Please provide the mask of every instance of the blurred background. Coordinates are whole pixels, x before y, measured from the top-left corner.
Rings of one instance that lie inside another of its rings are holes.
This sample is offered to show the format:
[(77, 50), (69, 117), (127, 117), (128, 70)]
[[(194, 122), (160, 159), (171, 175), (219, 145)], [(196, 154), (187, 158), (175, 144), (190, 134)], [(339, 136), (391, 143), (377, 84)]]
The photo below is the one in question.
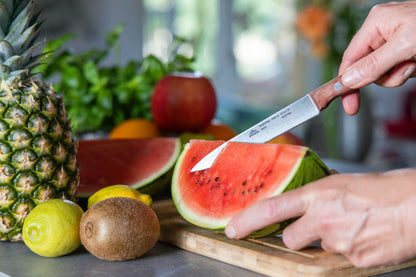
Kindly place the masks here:
[[(195, 68), (211, 79), (216, 89), (219, 105), (216, 118), (228, 124), (239, 132), (309, 92), (336, 75), (343, 51), (373, 5), (384, 1), (269, 0), (215, 0), (211, 1), (189, 0), (62, 0), (56, 1), (38, 0), (39, 6), (44, 9), (45, 19), (43, 30), (47, 39), (57, 39), (67, 34), (74, 34), (73, 38), (65, 42), (65, 47), (73, 53), (105, 48), (107, 35), (119, 25), (124, 25), (117, 46), (105, 57), (104, 64), (122, 66), (134, 60), (138, 61), (151, 54), (162, 60), (168, 60), (169, 47), (177, 35), (185, 40), (178, 50), (184, 55), (195, 58)], [(377, 169), (416, 165), (416, 92), (416, 84), (413, 80), (398, 88), (382, 88), (372, 84), (362, 90), (362, 108), (357, 116), (347, 116), (342, 110), (340, 101), (336, 101), (318, 117), (292, 130), (322, 157), (364, 163)]]

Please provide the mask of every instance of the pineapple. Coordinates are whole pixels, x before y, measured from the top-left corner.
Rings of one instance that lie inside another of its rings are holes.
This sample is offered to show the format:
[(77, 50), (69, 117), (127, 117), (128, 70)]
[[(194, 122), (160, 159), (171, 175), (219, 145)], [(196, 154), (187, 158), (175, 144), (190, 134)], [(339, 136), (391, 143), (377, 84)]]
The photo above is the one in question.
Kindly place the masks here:
[(39, 13), (35, 12), (35, 5), (33, 0), (0, 0), (0, 240), (20, 241), (23, 222), (28, 213), (38, 204), (52, 198), (59, 198), (75, 200), (77, 186), (79, 181), (76, 154), (76, 146), (73, 140), (71, 129), (62, 98), (54, 92), (53, 88), (49, 87), (31, 71), (40, 64), (40, 59), (43, 55), (33, 55), (34, 51), (41, 44), (36, 41), (38, 37), (40, 22), (38, 22)]

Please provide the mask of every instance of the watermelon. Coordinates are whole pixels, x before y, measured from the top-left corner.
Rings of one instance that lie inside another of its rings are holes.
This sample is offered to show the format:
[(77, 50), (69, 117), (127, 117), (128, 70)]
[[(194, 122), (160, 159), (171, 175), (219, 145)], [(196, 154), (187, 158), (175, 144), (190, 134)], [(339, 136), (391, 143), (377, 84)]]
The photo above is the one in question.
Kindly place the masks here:
[[(174, 204), (181, 215), (188, 221), (195, 225), (205, 228), (223, 230), (231, 218), (242, 210), (261, 200), (301, 186), (309, 182), (329, 175), (330, 171), (315, 153), (307, 147), (297, 145), (277, 144), (253, 144), (237, 142), (229, 142), (218, 157), (211, 168), (202, 171), (190, 172), (194, 165), (208, 153), (224, 142), (222, 141), (191, 140), (184, 148), (178, 159), (173, 173), (171, 191)], [(252, 236), (260, 236), (279, 233), (289, 222), (275, 224), (257, 232)]]
[(80, 183), (77, 192), (78, 197), (84, 198), (88, 197), (101, 188), (112, 185), (121, 184), (128, 185), (144, 193), (153, 195), (159, 192), (169, 185), (172, 175), (174, 165), (179, 155), (182, 146), (178, 138), (164, 137), (147, 139), (115, 139), (81, 140), (78, 143), (78, 160), (80, 175)]

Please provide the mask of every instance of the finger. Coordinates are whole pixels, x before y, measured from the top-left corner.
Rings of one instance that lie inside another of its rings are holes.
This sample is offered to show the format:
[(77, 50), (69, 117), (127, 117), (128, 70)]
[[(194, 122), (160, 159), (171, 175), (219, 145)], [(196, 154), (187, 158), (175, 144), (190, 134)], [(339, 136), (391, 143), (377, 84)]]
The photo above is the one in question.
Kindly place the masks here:
[(231, 219), (225, 230), (226, 235), (231, 238), (241, 238), (246, 236), (257, 230), (261, 229), (274, 223), (283, 221), (287, 219), (301, 216), (306, 211), (310, 197), (305, 186), (282, 194), (275, 197), (269, 198), (258, 202), (241, 212)]
[(346, 70), (356, 62), (369, 54), (375, 50), (363, 41), (359, 45), (359, 41), (360, 37), (358, 32), (353, 38), (347, 48), (344, 52), (342, 60), (339, 69), (339, 75), (343, 74)]
[[(337, 198), (331, 201), (320, 199), (316, 199), (315, 203), (311, 203), (307, 212), (300, 218), (286, 228), (283, 233), (283, 240), (288, 248), (296, 250), (303, 248), (315, 241), (322, 239), (321, 243), (326, 251), (337, 253), (346, 253), (350, 247), (350, 242), (354, 232), (356, 224), (361, 218), (361, 214), (357, 213), (353, 214), (346, 214), (344, 210), (344, 205)], [(334, 194), (339, 196), (339, 192)]]
[(416, 62), (414, 61), (406, 61), (394, 67), (391, 71), (375, 82), (377, 84), (384, 87), (395, 87), (400, 86), (406, 82), (409, 78), (416, 76)]
[(378, 20), (378, 15), (373, 12), (371, 12), (361, 27), (358, 31), (353, 37), (344, 53), (340, 67), (339, 73), (341, 74), (349, 67), (357, 61), (366, 56), (385, 43), (386, 43), (386, 39), (382, 36), (380, 34), (376, 28)]
[(390, 70), (403, 62), (411, 60), (411, 50), (409, 45), (410, 43), (402, 43), (402, 39), (392, 39), (387, 42), (366, 56), (362, 58), (345, 70), (342, 76), (342, 80), (345, 85), (351, 88), (359, 88), (367, 85), (379, 79)]
[(315, 230), (317, 230), (317, 227), (312, 225), (316, 224), (316, 220), (312, 219), (305, 215), (294, 222), (284, 229), (283, 234), (283, 241), (287, 247), (294, 250), (298, 250), (303, 248), (307, 246), (313, 242), (319, 240), (320, 237)]
[(343, 202), (339, 200), (341, 195), (343, 195), (345, 190), (341, 184), (345, 184), (352, 176), (341, 174), (336, 174), (317, 180), (307, 186), (316, 193), (308, 202), (307, 209), (302, 216), (283, 230), (283, 240), (287, 247), (296, 250), (300, 249), (319, 239), (329, 238), (335, 229), (335, 235), (341, 231), (335, 228), (345, 228), (343, 218), (341, 215), (344, 208), (343, 206)]
[(326, 241), (321, 241), (321, 247), (324, 251), (332, 253), (336, 253), (336, 252), (331, 246), (326, 243), (324, 242)]
[(397, 16), (398, 12), (395, 8), (396, 4), (375, 5), (360, 29), (351, 41), (344, 53), (343, 59), (340, 70), (343, 74), (343, 83), (350, 88), (359, 88), (369, 84), (379, 79), (395, 66), (405, 61), (411, 60), (415, 60), (414, 52), (415, 38), (413, 29), (409, 27), (409, 22), (406, 22), (405, 17), (401, 17)]
[(343, 96), (342, 99), (343, 106), (346, 113), (350, 115), (354, 115), (359, 112), (360, 106), (360, 99), (359, 92), (358, 90), (354, 92)]

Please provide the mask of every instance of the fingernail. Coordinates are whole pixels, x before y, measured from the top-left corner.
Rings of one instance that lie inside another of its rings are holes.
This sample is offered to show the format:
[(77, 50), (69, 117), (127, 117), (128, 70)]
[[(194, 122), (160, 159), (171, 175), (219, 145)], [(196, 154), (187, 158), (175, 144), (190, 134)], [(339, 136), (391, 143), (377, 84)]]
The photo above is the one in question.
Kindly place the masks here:
[(354, 88), (355, 85), (359, 84), (362, 80), (361, 76), (357, 69), (355, 68), (354, 68), (347, 70), (342, 76), (342, 83), (346, 86), (352, 88)]
[(415, 70), (415, 66), (413, 65), (409, 65), (411, 66), (408, 66), (404, 73), (404, 78), (408, 79), (413, 73)]
[(234, 238), (236, 237), (236, 233), (234, 227), (232, 226), (227, 226), (225, 230), (226, 236), (230, 238)]

